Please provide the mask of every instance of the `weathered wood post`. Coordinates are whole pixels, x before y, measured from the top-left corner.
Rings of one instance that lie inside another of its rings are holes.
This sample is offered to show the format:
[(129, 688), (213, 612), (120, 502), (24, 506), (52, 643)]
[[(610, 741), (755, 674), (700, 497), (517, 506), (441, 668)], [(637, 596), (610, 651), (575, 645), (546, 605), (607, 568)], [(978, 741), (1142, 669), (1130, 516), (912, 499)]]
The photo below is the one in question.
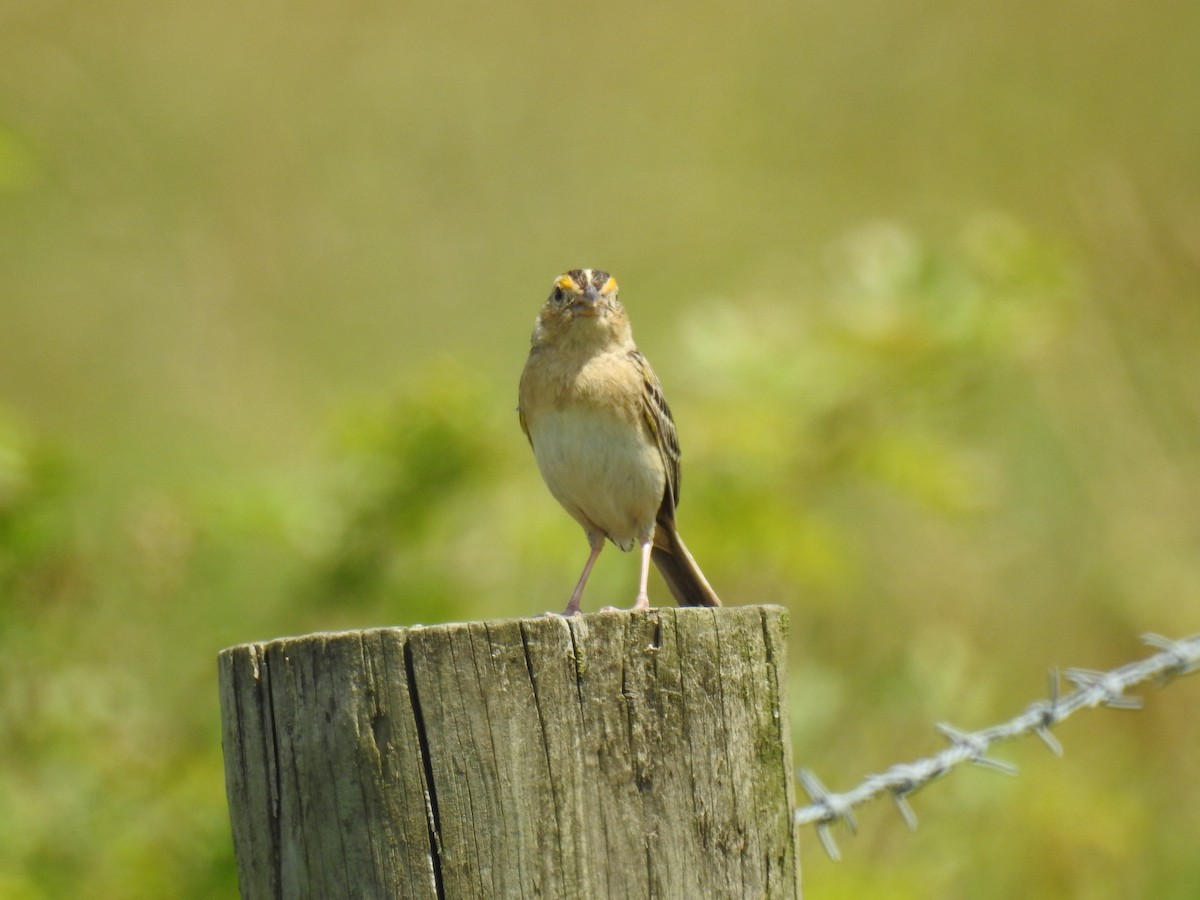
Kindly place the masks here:
[(227, 789), (243, 898), (681, 898), (798, 898), (800, 889), (784, 670), (786, 612), (779, 607), (664, 609), (321, 634), (236, 646), (220, 653), (220, 683)]

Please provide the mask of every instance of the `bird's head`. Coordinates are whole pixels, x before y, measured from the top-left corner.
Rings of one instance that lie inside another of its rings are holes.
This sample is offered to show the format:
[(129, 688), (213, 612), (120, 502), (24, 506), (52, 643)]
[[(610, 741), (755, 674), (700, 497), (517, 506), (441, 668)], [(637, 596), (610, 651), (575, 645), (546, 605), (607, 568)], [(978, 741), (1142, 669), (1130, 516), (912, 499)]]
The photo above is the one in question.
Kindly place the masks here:
[(533, 341), (570, 339), (588, 341), (626, 341), (629, 335), (628, 317), (618, 299), (618, 285), (616, 279), (605, 270), (585, 268), (570, 270), (555, 279), (551, 292), (540, 313)]
[(616, 280), (607, 272), (597, 269), (574, 269), (556, 278), (547, 302), (563, 314), (574, 316), (603, 316), (617, 300), (618, 288)]

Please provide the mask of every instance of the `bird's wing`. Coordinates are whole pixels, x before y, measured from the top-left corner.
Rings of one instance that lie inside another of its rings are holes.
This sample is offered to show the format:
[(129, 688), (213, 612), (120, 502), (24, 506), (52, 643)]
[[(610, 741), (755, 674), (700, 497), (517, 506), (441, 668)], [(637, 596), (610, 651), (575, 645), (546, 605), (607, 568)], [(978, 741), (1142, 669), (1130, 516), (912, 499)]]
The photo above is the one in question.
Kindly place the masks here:
[(680, 451), (675, 424), (658, 379), (648, 361), (637, 349), (629, 351), (630, 357), (638, 367), (642, 378), (642, 410), (645, 421), (655, 440), (663, 460), (667, 481), (666, 497), (670, 498), (672, 511), (679, 504), (681, 475), (680, 468)]
[(521, 429), (532, 446), (532, 439), (529, 432), (523, 407), (518, 404), (517, 412)]
[(517, 410), (520, 427), (532, 447), (532, 438), (529, 432), (524, 406), (527, 380), (529, 369), (528, 362), (522, 372), (518, 392), (518, 405)]

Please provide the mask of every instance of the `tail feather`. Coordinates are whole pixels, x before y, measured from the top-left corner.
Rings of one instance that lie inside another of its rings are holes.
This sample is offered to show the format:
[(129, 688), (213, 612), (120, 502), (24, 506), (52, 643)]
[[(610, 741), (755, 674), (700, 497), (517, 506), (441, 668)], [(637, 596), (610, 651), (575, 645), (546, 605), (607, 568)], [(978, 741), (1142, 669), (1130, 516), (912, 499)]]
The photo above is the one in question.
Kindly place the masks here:
[(719, 607), (721, 602), (683, 542), (672, 521), (660, 519), (657, 524), (654, 545), (652, 549), (652, 559), (668, 586), (679, 606)]

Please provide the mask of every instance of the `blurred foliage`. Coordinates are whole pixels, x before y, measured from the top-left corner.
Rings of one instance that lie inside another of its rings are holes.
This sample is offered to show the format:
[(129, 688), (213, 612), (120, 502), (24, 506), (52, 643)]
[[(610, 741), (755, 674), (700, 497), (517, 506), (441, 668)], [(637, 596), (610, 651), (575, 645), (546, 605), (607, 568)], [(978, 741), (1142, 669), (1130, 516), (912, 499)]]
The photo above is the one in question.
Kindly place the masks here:
[(457, 508), (474, 508), (482, 492), (495, 489), (497, 445), (507, 443), (480, 411), (497, 402), (477, 379), (448, 365), (408, 389), (344, 416), (337, 429), (337, 463), (331, 475), (332, 491), (322, 519), (326, 524), (321, 542), (313, 544), (312, 570), (305, 572), (300, 590), (311, 602), (324, 607), (364, 606), (380, 615), (396, 597), (407, 598), (403, 616), (414, 621), (438, 621), (463, 593), (462, 570), (446, 553), (460, 529), (476, 526), (470, 519), (455, 523)]
[[(689, 309), (667, 383), (686, 451), (681, 525), (713, 581), (730, 602), (781, 602), (793, 609), (792, 716), (798, 760), (841, 788), (871, 770), (929, 751), (937, 719), (980, 725), (1013, 711), (1043, 690), (1038, 667), (1052, 663), (1110, 665), (1137, 653), (1140, 629), (1179, 633), (1189, 628), (1200, 562), (1166, 547), (1143, 561), (1113, 555), (1127, 498), (1167, 501), (1179, 539), (1200, 533), (1200, 516), (1142, 485), (1110, 496), (1107, 457), (1163, 440), (1151, 419), (1112, 430), (1107, 447), (1088, 440), (1111, 410), (1101, 404), (1064, 422), (1056, 393), (1063, 378), (1114, 388), (1132, 376), (1123, 359), (1078, 348), (1079, 334), (1110, 314), (1073, 261), (1006, 217), (972, 219), (950, 241), (927, 240), (896, 223), (878, 222), (845, 236), (794, 295), (711, 300)], [(316, 468), (133, 498), (117, 512), (89, 511), (89, 487), (59, 454), (6, 419), (0, 528), (6, 612), (0, 636), (4, 691), (0, 698), (0, 870), (5, 897), (108, 896), (228, 896), (235, 883), (223, 800), (211, 655), (221, 645), (279, 631), (537, 613), (563, 599), (586, 550), (582, 536), (541, 487), (514, 418), (512, 384), (448, 361), (339, 413)], [(916, 800), (925, 825), (913, 836), (887, 813), (871, 810), (840, 868), (831, 868), (805, 834), (808, 891), (817, 896), (1012, 896), (1034, 878), (1048, 896), (1186, 896), (1176, 885), (1197, 883), (1193, 847), (1166, 837), (1200, 791), (1190, 774), (1197, 724), (1183, 713), (1196, 688), (1182, 685), (1125, 724), (1099, 719), (1065, 728), (1066, 762), (1017, 747), (1024, 775), (1014, 784), (967, 771)], [(629, 599), (633, 559), (611, 550), (601, 557), (587, 606)], [(1175, 439), (1169, 457), (1182, 479), (1200, 474), (1200, 446)], [(1167, 561), (1174, 567), (1170, 592), (1144, 592), (1137, 574)], [(1124, 478), (1156, 482), (1164, 473), (1133, 469)]]
[[(16, 1), (0, 4), (0, 719), (0, 897), (231, 897), (236, 881), (223, 792), (214, 657), (227, 644), (322, 629), (532, 614), (561, 607), (587, 552), (583, 536), (543, 488), (514, 415), (516, 384), (533, 315), (555, 273), (578, 264), (616, 272), (640, 342), (666, 386), (684, 447), (680, 526), (715, 586), (730, 603), (780, 602), (792, 609), (791, 714), (797, 760), (835, 789), (938, 745), (932, 722), (984, 725), (1041, 695), (1047, 665), (1108, 666), (1140, 653), (1139, 632), (1195, 633), (1200, 594), (1200, 121), (1197, 3), (1093, 4), (702, 3), (686, 9), (618, 1), (601, 7), (341, 5), (288, 10), (228, 2), (65, 5)], [(1195, 847), (1200, 686), (1190, 679), (1130, 715), (1094, 713), (1063, 728), (1064, 762), (1032, 743), (1003, 752), (1023, 768), (1018, 781), (965, 771), (914, 799), (923, 827), (910, 834), (890, 808), (868, 809), (837, 867), (802, 835), (807, 897), (1194, 897), (1200, 890)], [(599, 558), (584, 604), (628, 603), (635, 561), (611, 549)]]
[[(49, 446), (36, 440), (10, 418), (0, 418), (0, 603), (14, 601), (19, 597), (37, 597), (43, 601), (50, 600), (55, 591), (53, 585), (68, 577), (72, 524), (67, 499), (71, 491), (69, 467), (64, 459)], [(0, 615), (7, 611), (0, 605)]]

